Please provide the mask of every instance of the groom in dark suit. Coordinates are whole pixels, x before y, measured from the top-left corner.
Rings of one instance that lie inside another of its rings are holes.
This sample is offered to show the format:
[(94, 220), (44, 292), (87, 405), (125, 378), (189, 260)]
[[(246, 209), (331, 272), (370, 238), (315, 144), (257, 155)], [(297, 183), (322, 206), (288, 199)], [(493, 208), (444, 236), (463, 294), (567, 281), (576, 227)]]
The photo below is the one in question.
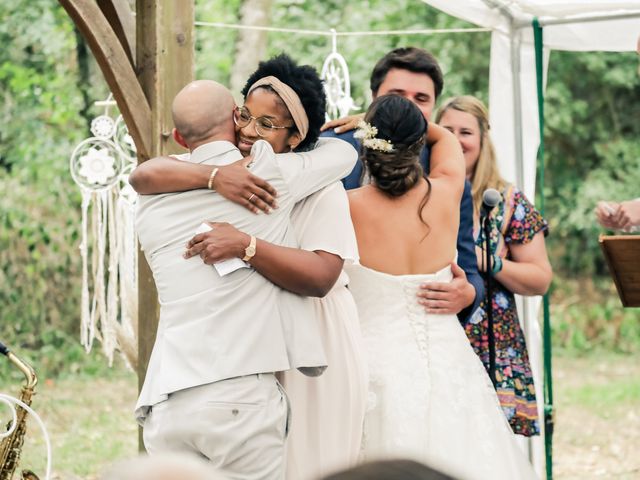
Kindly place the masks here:
[[(473, 208), (469, 182), (465, 180), (465, 186), (460, 207), (460, 224), (457, 243), (458, 256), (457, 265), (452, 265), (453, 279), (451, 283), (429, 283), (424, 285), (420, 292), (421, 302), (430, 313), (456, 313), (461, 322), (465, 322), (478, 305), (484, 296), (483, 282), (478, 272), (473, 235)], [(378, 61), (373, 70), (370, 80), (371, 91), (374, 99), (378, 96), (388, 94), (395, 94), (405, 97), (419, 107), (427, 121), (429, 121), (437, 98), (443, 89), (443, 75), (435, 58), (425, 50), (413, 47), (393, 49)], [(340, 138), (350, 143), (359, 151), (361, 146), (354, 136), (353, 125), (344, 125), (344, 120), (327, 123), (323, 128), (339, 125), (343, 127), (326, 130), (322, 135)], [(359, 188), (362, 175), (363, 166), (360, 159), (353, 170), (343, 181), (346, 189)], [(426, 172), (430, 172), (429, 161), (430, 150), (426, 146), (421, 155), (421, 163)]]

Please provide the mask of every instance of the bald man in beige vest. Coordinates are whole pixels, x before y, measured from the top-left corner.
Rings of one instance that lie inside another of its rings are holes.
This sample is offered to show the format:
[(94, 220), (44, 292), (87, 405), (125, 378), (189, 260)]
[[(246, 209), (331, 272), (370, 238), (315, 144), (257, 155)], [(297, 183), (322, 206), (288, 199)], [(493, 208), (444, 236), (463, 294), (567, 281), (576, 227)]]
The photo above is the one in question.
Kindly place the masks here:
[[(278, 288), (251, 268), (242, 268), (222, 277), (198, 257), (183, 259), (185, 245), (202, 222), (228, 222), (251, 235), (281, 245), (297, 247), (288, 215), (296, 202), (346, 175), (355, 165), (356, 154), (351, 146), (341, 140), (327, 139), (310, 152), (275, 155), (268, 142), (260, 141), (254, 145), (251, 172), (270, 183), (278, 192), (278, 208), (268, 215), (257, 215), (208, 189), (157, 195), (142, 195), (139, 200), (136, 224), (140, 242), (153, 273), (161, 308), (157, 336), (144, 383), (136, 408), (136, 414), (143, 428), (145, 446), (151, 455), (172, 451), (190, 452), (206, 458), (232, 479), (283, 479), (284, 447), (288, 417), (288, 402), (273, 373), (295, 368), (319, 373), (326, 364), (311, 301)], [(214, 166), (229, 165), (243, 157), (234, 145), (235, 134), (232, 116), (234, 101), (226, 87), (211, 81), (196, 81), (186, 86), (174, 99), (173, 113), (177, 139), (183, 141), (191, 151), (189, 161)]]

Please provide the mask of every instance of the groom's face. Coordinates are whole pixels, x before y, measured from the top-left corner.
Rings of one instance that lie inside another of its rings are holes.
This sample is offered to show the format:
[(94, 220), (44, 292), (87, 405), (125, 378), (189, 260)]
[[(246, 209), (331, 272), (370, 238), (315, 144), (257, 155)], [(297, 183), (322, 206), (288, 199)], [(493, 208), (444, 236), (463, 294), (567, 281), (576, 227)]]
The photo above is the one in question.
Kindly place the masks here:
[(434, 82), (431, 77), (424, 73), (420, 73), (398, 68), (392, 68), (386, 75), (377, 92), (374, 92), (374, 98), (380, 96), (387, 94), (394, 94), (399, 95), (409, 100), (417, 106), (421, 111), (425, 119), (429, 121), (435, 105), (436, 98)]

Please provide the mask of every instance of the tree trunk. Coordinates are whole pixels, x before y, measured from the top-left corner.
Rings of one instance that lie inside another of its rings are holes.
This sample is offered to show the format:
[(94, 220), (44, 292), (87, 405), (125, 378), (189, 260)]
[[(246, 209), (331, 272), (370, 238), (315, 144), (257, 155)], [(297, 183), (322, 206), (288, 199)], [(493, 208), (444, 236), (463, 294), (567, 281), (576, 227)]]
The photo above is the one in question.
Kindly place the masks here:
[[(247, 30), (243, 29), (239, 31), (236, 43), (236, 52), (234, 64), (231, 74), (230, 87), (235, 97), (239, 97), (239, 92), (243, 88), (248, 77), (257, 68), (259, 61), (263, 60), (266, 52), (267, 42), (267, 31)], [(250, 26), (267, 26), (269, 25), (272, 0), (244, 0), (240, 10), (240, 24)]]

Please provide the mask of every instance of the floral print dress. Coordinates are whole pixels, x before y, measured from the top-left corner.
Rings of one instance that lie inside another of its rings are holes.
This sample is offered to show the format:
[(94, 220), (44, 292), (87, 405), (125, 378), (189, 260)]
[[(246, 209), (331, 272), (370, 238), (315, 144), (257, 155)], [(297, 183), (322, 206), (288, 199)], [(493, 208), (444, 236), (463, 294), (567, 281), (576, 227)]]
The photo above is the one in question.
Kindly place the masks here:
[[(492, 285), (492, 307), (495, 338), (496, 364), (496, 389), (500, 403), (514, 433), (526, 436), (538, 435), (540, 431), (536, 402), (535, 388), (524, 335), (518, 317), (514, 294), (493, 278)], [(491, 253), (506, 259), (510, 259), (509, 244), (525, 244), (531, 241), (538, 232), (548, 233), (548, 225), (542, 216), (519, 190), (509, 185), (502, 193), (503, 201), (490, 213), (491, 231)], [(473, 314), (465, 327), (467, 335), (475, 351), (488, 371), (489, 367), (487, 303), (485, 298)], [(484, 236), (480, 233), (480, 228), (476, 227), (473, 232), (476, 245), (482, 248)]]

